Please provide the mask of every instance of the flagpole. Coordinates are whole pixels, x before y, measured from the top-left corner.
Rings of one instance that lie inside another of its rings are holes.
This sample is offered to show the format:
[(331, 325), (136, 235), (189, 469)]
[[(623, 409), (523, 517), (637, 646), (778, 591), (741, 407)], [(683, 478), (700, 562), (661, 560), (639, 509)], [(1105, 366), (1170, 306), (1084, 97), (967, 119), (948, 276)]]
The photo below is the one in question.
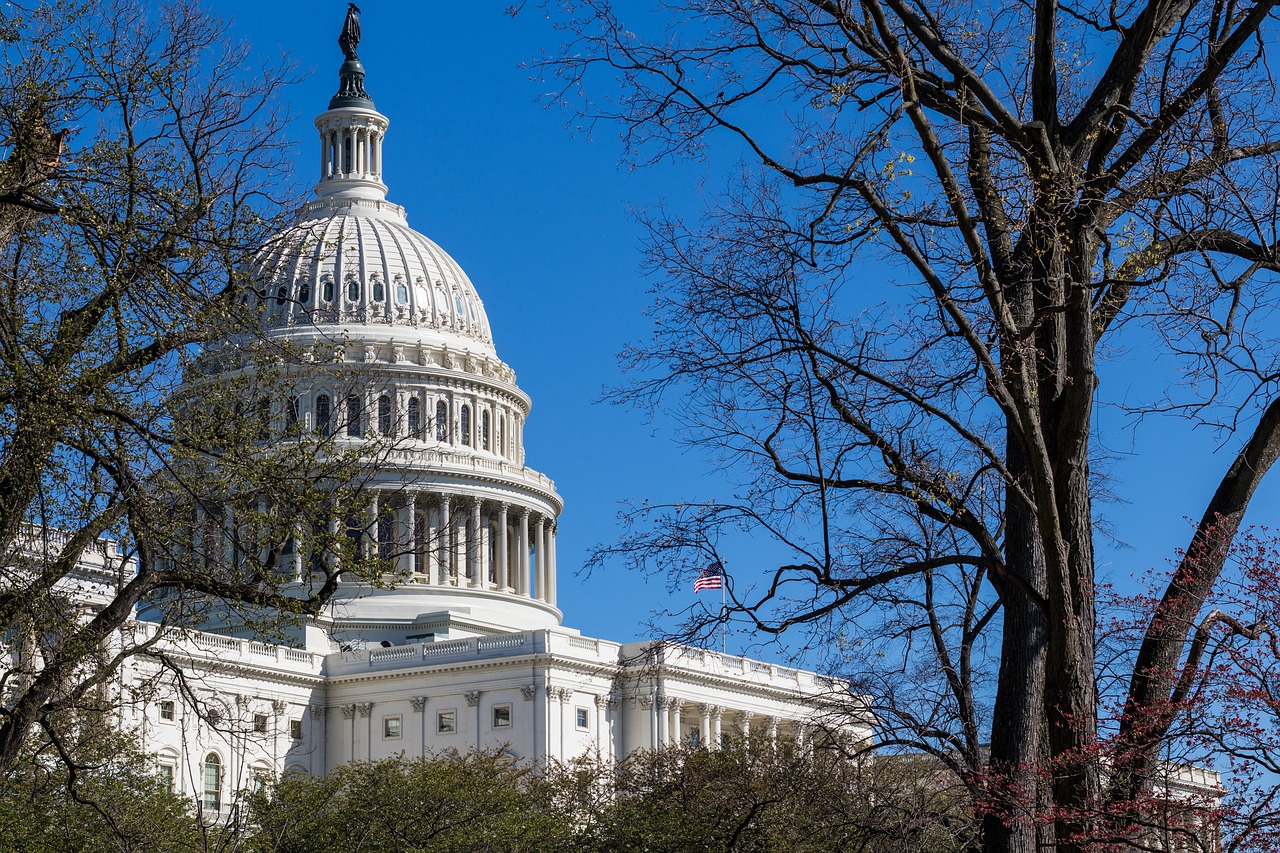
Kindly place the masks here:
[(727, 654), (727, 617), (725, 609), (726, 597), (726, 588), (727, 578), (721, 565), (721, 582), (722, 604), (722, 654)]

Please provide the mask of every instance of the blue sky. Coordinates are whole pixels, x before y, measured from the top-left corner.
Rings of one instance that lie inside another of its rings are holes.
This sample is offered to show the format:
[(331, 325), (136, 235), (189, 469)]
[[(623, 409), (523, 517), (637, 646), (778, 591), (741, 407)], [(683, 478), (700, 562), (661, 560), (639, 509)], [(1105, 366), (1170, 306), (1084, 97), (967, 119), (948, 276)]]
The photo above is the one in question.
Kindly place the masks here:
[[(665, 204), (678, 211), (696, 212), (734, 164), (735, 154), (708, 162), (666, 164), (632, 172), (620, 166), (619, 128), (601, 125), (588, 134), (565, 125), (572, 118), (544, 104), (545, 90), (525, 65), (558, 44), (558, 35), (535, 7), (508, 17), (504, 2), (448, 3), (364, 0), (362, 56), (368, 92), (392, 122), (384, 152), (390, 199), (407, 207), (411, 225), (437, 242), (466, 269), (486, 305), (499, 351), (535, 404), (527, 429), (527, 463), (553, 478), (566, 503), (559, 542), (560, 602), (567, 624), (591, 635), (626, 641), (644, 635), (644, 624), (653, 609), (685, 606), (694, 596), (688, 587), (670, 595), (663, 580), (648, 581), (614, 567), (581, 580), (573, 576), (591, 544), (615, 538), (619, 502), (632, 497), (658, 502), (706, 496), (725, 489), (705, 459), (680, 447), (668, 420), (594, 401), (621, 378), (614, 356), (624, 344), (646, 336), (650, 282), (640, 277), (641, 235), (629, 209)], [(1120, 581), (1168, 559), (1190, 532), (1184, 517), (1198, 515), (1229, 459), (1208, 431), (1192, 431), (1176, 420), (1150, 421), (1132, 430), (1104, 410), (1098, 440), (1116, 459), (1110, 470), (1127, 502), (1103, 507), (1126, 548), (1102, 550), (1103, 570)], [(311, 121), (335, 90), (341, 56), (335, 41), (345, 12), (344, 2), (210, 2), (264, 58), (287, 52), (310, 76), (287, 92), (298, 148), (299, 186), (310, 186), (315, 158)], [(1169, 370), (1139, 350), (1123, 355), (1104, 379), (1115, 398)], [(1273, 481), (1255, 498), (1254, 523), (1273, 517), (1280, 487)]]

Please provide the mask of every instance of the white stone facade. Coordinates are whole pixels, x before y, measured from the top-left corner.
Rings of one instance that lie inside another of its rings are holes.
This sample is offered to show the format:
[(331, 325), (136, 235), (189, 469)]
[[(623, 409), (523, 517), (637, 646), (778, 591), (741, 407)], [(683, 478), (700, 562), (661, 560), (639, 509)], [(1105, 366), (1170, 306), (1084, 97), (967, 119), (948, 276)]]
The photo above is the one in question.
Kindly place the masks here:
[[(352, 96), (344, 75), (344, 91), (318, 119), (321, 179), (295, 225), (267, 243), (251, 267), (265, 333), (304, 357), (286, 375), (271, 405), (271, 426), (282, 442), (313, 434), (338, 444), (383, 443), (371, 476), (375, 497), (367, 534), (394, 564), (396, 583), (385, 590), (346, 583), (323, 616), (308, 623), (291, 648), (261, 643), (208, 623), (191, 630), (167, 628), (150, 653), (132, 659), (122, 676), (121, 725), (138, 732), (167, 774), (210, 812), (224, 813), (257, 778), (289, 772), (321, 774), (349, 761), (505, 748), (513, 758), (537, 763), (591, 754), (614, 760), (632, 751), (685, 741), (715, 746), (725, 737), (809, 740), (823, 710), (842, 707), (841, 737), (869, 738), (870, 715), (847, 716), (848, 687), (815, 674), (708, 651), (591, 639), (563, 627), (556, 603), (556, 523), (563, 506), (551, 480), (524, 464), (523, 428), (531, 403), (497, 353), (482, 302), (468, 277), (440, 247), (409, 228), (402, 208), (385, 200), (383, 142), (389, 123), (362, 92)], [(309, 555), (302, 532), (291, 550), (293, 575), (302, 578)], [(129, 629), (143, 639), (161, 630), (144, 616)], [(104, 561), (90, 568), (106, 588), (109, 582)], [(233, 524), (220, 518), (207, 528), (229, 530)], [(196, 524), (198, 542), (212, 535)]]

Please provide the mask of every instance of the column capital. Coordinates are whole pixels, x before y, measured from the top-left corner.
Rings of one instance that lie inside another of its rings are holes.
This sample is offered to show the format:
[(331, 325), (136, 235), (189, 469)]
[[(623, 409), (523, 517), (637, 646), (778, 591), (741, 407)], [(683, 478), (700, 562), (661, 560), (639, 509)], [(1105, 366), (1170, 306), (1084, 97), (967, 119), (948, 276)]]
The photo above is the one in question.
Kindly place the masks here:
[(340, 707), (344, 719), (354, 719), (356, 712), (356, 704), (347, 704)]
[(415, 697), (410, 700), (412, 710), (419, 713), (423, 712), (427, 703), (427, 697), (423, 696)]
[(362, 703), (356, 706), (360, 717), (365, 718), (370, 717), (374, 703), (369, 702), (367, 703)]
[(481, 691), (477, 690), (467, 691), (464, 694), (464, 698), (469, 707), (475, 707), (479, 705), (481, 695)]
[(474, 508), (478, 509), (482, 505), (483, 501), (483, 497), (478, 495), (471, 497), (471, 504)]

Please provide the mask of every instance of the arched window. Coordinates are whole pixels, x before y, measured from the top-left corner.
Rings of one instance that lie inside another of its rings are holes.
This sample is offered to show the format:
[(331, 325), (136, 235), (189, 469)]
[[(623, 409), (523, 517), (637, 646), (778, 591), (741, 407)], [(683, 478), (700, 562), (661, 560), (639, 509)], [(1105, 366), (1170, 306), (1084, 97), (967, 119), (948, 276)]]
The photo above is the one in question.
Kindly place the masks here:
[(305, 278), (301, 278), (298, 282), (298, 292), (297, 299), (299, 303), (305, 307), (306, 303), (310, 300), (310, 284), (309, 280)]
[(486, 410), (481, 412), (481, 418), (480, 441), (482, 450), (489, 450), (490, 442), (490, 413)]
[(214, 811), (221, 810), (222, 767), (220, 759), (216, 753), (209, 753), (205, 759), (203, 770), (203, 809)]
[(347, 300), (354, 303), (359, 303), (361, 296), (360, 280), (354, 276), (350, 276), (347, 282)]
[(382, 302), (385, 296), (384, 287), (380, 276), (375, 276), (372, 281), (372, 297), (375, 302)]
[(384, 437), (388, 437), (392, 435), (392, 406), (390, 397), (386, 395), (381, 395), (378, 400), (378, 430), (380, 435)]
[(346, 411), (347, 423), (346, 432), (348, 436), (355, 437), (360, 437), (364, 433), (362, 421), (362, 415), (360, 398), (356, 395), (349, 395), (346, 399)]
[(277, 307), (282, 307), (285, 303), (287, 296), (287, 285), (282, 283), (279, 286), (276, 293), (275, 302)]
[(296, 434), (300, 420), (300, 414), (301, 402), (299, 396), (293, 395), (288, 398), (286, 403), (285, 420), (286, 431), (292, 434)]
[(321, 436), (328, 437), (331, 433), (331, 403), (330, 398), (327, 394), (322, 394), (317, 397), (315, 407), (316, 423), (315, 427)]
[(321, 294), (324, 302), (329, 303), (333, 301), (334, 297), (334, 282), (331, 276), (326, 275), (322, 280), (322, 287)]
[(439, 441), (448, 441), (448, 408), (446, 402), (438, 401), (436, 407), (436, 439)]
[(407, 428), (409, 437), (415, 439), (420, 438), (421, 423), (420, 404), (420, 400), (416, 397), (411, 397), (407, 404)]
[(471, 445), (470, 407), (464, 403), (460, 410), (460, 442), (464, 445)]

